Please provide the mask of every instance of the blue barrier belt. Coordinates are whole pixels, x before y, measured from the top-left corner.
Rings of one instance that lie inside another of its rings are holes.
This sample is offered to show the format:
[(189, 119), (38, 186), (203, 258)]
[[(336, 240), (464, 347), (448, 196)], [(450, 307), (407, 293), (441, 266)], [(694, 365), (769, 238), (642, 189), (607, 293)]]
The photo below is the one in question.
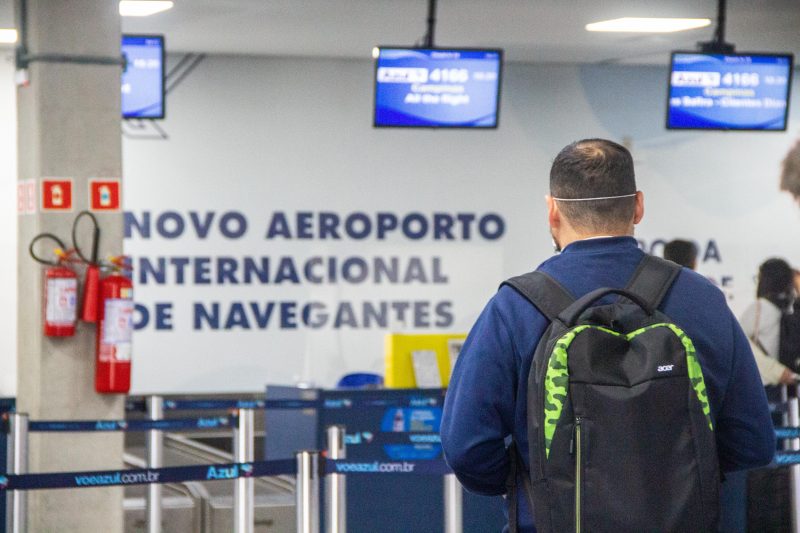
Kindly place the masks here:
[(228, 480), (243, 477), (260, 477), (297, 474), (296, 459), (285, 460), (263, 461), (248, 463), (215, 464), (143, 469), (27, 474), (0, 476), (0, 494), (4, 490), (22, 490), (68, 488), (83, 488), (161, 483), (175, 483), (188, 481)]
[(787, 465), (800, 464), (800, 451), (781, 451), (776, 453), (772, 463), (779, 466), (783, 465)]
[(236, 424), (237, 417), (233, 416), (223, 417), (205, 417), (189, 419), (136, 420), (83, 420), (61, 421), (29, 421), (29, 432), (82, 432), (105, 431), (129, 431), (166, 430), (182, 430), (186, 431), (210, 429), (230, 428)]
[(164, 400), (164, 410), (219, 410), (242, 409), (262, 409), (266, 406), (264, 400), (232, 400)]
[[(88, 488), (148, 484), (178, 483), (188, 481), (207, 481), (230, 480), (243, 477), (261, 477), (297, 474), (296, 459), (237, 463), (213, 464), (158, 468), (28, 474), (8, 475), (0, 476), (0, 494), (6, 490), (25, 490), (71, 488)], [(403, 461), (367, 461), (337, 460), (326, 459), (322, 464), (325, 474), (386, 474), (429, 475), (440, 476), (452, 472), (443, 460)]]
[(452, 471), (443, 459), (432, 460), (421, 460), (407, 461), (399, 460), (361, 461), (342, 459), (335, 460), (331, 459), (324, 459), (325, 475), (334, 474), (356, 475), (361, 474), (390, 474), (413, 475), (429, 475), (440, 476), (452, 473)]
[[(420, 408), (441, 407), (443, 403), (443, 394), (442, 398), (434, 399), (425, 398), (421, 401), (407, 398), (333, 398), (308, 400), (298, 399), (238, 400), (234, 399), (228, 400), (164, 400), (164, 410), (207, 410), (258, 409), (346, 409), (356, 407), (401, 407)], [(144, 411), (147, 403), (143, 400), (129, 400), (126, 404), (126, 411)]]
[(441, 436), (437, 433), (379, 432), (377, 433), (369, 433), (368, 437), (361, 433), (361, 438), (364, 444), (403, 445), (412, 445), (441, 444)]
[(800, 438), (800, 427), (779, 427), (775, 429), (775, 434), (777, 439), (789, 439)]

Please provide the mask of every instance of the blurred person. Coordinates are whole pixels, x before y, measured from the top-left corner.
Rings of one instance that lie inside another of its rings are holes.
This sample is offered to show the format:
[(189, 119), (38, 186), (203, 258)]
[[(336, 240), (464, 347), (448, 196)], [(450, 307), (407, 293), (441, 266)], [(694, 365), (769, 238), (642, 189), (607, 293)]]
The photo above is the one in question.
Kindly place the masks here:
[(782, 332), (785, 316), (792, 313), (795, 301), (795, 272), (785, 260), (776, 258), (772, 258), (761, 264), (759, 269), (756, 300), (742, 314), (740, 322), (744, 331), (754, 348), (754, 354), (764, 385), (791, 384), (797, 382), (797, 376), (791, 369), (780, 362)]
[(796, 201), (800, 202), (800, 140), (798, 140), (785, 157), (782, 163), (782, 171), (780, 181), (780, 190), (788, 192), (794, 197)]
[[(777, 403), (783, 400), (782, 392), (778, 385), (792, 385), (798, 381), (793, 366), (785, 366), (784, 353), (791, 343), (797, 344), (797, 339), (791, 340), (790, 336), (800, 333), (793, 322), (787, 319), (797, 318), (792, 312), (797, 291), (795, 284), (796, 274), (785, 260), (774, 258), (760, 264), (757, 282), (757, 299), (743, 313), (740, 321), (750, 341), (758, 368), (769, 399)], [(788, 510), (791, 506), (788, 496), (789, 481), (783, 469), (766, 469), (748, 471), (744, 477), (737, 473), (729, 477), (723, 485), (723, 496), (729, 503), (722, 519), (735, 520), (737, 512), (746, 516), (738, 516), (738, 523), (747, 522), (747, 531), (782, 531), (792, 522)], [(782, 416), (776, 412), (773, 416), (773, 423), (777, 426), (783, 425)], [(742, 531), (746, 528), (728, 527), (722, 531)], [(794, 397), (794, 392), (791, 387), (787, 392)]]
[[(792, 312), (786, 313), (782, 316), (779, 349), (779, 361), (797, 373), (800, 369), (800, 302), (796, 297), (795, 299)], [(800, 295), (800, 271), (794, 269), (793, 274), (795, 296)]]
[(697, 245), (693, 242), (687, 240), (675, 239), (665, 245), (663, 255), (664, 259), (668, 260), (692, 270), (696, 270), (698, 251)]

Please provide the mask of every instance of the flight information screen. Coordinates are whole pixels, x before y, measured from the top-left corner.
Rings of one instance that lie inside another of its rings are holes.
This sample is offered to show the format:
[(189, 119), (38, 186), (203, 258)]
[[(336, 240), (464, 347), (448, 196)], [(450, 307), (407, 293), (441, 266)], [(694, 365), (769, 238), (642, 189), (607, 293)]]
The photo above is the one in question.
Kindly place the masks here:
[(498, 112), (502, 62), (502, 50), (446, 49), (408, 49), (381, 47), (376, 60), (374, 126), (379, 127), (488, 128), (496, 128), (498, 123)]
[(793, 56), (786, 54), (777, 55), (755, 54), (711, 54), (674, 52), (672, 56), (668, 100), (667, 129), (771, 130), (786, 130), (793, 61)]
[(165, 98), (164, 83), (164, 36), (147, 36), (125, 35), (122, 38), (122, 53), (126, 59), (126, 66), (122, 76), (122, 113), (124, 118), (136, 118), (159, 119), (164, 118), (164, 102)]

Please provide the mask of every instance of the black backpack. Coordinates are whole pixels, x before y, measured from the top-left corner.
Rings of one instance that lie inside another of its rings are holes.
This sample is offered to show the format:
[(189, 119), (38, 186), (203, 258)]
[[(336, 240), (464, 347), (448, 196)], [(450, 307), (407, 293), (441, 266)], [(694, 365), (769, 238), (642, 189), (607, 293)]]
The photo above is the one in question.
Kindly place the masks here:
[[(575, 301), (565, 289), (544, 273), (534, 272), (505, 281), (527, 299), (551, 322), (535, 351), (528, 382), (527, 414), (530, 474), (522, 473), (538, 533), (589, 532), (716, 532), (719, 515), (719, 467), (712, 421), (702, 372), (691, 339), (657, 308), (680, 270), (676, 264), (646, 255), (626, 289), (600, 288)], [(512, 530), (516, 529), (516, 498), (511, 483), (509, 516)], [(598, 300), (612, 294), (623, 296), (615, 303), (596, 305)]]

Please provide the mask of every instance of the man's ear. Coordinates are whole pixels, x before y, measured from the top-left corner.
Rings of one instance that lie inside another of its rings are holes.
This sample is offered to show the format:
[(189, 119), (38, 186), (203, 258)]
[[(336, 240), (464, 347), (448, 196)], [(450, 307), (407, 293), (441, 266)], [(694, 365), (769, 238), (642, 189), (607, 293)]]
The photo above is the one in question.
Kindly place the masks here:
[(634, 225), (638, 224), (642, 219), (644, 215), (644, 197), (642, 191), (636, 191), (636, 202), (634, 220)]
[(551, 195), (546, 195), (545, 198), (547, 204), (548, 214), (548, 223), (551, 228), (558, 228), (561, 224), (561, 215), (559, 210), (558, 205)]

